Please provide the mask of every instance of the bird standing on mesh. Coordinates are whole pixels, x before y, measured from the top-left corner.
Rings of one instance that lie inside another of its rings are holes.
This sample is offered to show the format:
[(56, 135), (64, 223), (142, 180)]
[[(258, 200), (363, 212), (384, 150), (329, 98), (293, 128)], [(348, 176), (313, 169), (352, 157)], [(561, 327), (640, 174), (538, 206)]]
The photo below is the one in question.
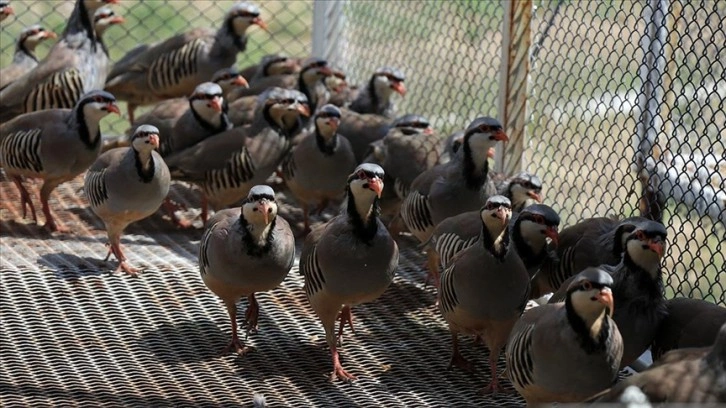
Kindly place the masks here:
[[(352, 329), (351, 306), (377, 299), (391, 284), (399, 258), (398, 246), (377, 216), (378, 210), (377, 200), (383, 189), (384, 172), (380, 166), (373, 164), (360, 164), (349, 177), (346, 189), (347, 203), (343, 212), (328, 222), (313, 229), (304, 242), (300, 262), (300, 271), (305, 281), (304, 289), (311, 305), (323, 325), (327, 344), (330, 349), (333, 365), (331, 380), (340, 379), (346, 381), (355, 380), (355, 376), (347, 372), (340, 363), (336, 341), (342, 338), (344, 323), (348, 323)], [(335, 324), (337, 316), (341, 319), (337, 339), (335, 333)]]
[(131, 223), (145, 218), (157, 211), (168, 193), (170, 181), (169, 170), (160, 155), (155, 151), (159, 146), (158, 128), (148, 125), (138, 126), (131, 142), (131, 146), (112, 149), (102, 154), (89, 169), (85, 176), (84, 189), (91, 209), (104, 222), (109, 240), (109, 250), (106, 260), (112, 253), (120, 263), (116, 271), (123, 271), (134, 277), (139, 270), (129, 265), (121, 248), (120, 239), (123, 230)]
[(37, 222), (37, 216), (29, 193), (22, 183), (22, 177), (40, 178), (44, 180), (40, 193), (40, 199), (46, 220), (45, 228), (51, 231), (67, 232), (68, 229), (56, 222), (51, 213), (48, 202), (51, 193), (59, 184), (71, 180), (89, 167), (101, 153), (101, 143), (100, 120), (110, 113), (120, 113), (114, 96), (104, 91), (93, 91), (83, 96), (78, 102), (73, 110), (63, 109), (50, 109), (21, 115), (10, 121), (0, 125), (0, 164), (19, 189), (24, 218), (26, 214), (26, 205), (29, 206), (34, 221)]
[(232, 330), (232, 339), (224, 352), (233, 351), (239, 354), (246, 354), (250, 349), (239, 339), (237, 325), (237, 301), (245, 295), (249, 303), (245, 316), (245, 324), (248, 331), (257, 329), (259, 306), (255, 297), (256, 292), (272, 290), (279, 286), (292, 268), (295, 257), (295, 245), (294, 238), (287, 221), (278, 215), (278, 205), (271, 187), (264, 185), (258, 185), (251, 188), (248, 195), (240, 208), (220, 210), (210, 219), (200, 242), (199, 255), (199, 265), (201, 277), (205, 285), (224, 302), (230, 318)]

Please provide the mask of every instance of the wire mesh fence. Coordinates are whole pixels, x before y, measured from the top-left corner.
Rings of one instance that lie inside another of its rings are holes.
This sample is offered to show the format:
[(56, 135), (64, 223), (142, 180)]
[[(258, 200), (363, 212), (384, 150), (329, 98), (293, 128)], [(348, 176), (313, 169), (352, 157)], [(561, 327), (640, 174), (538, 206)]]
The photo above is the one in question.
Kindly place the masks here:
[[(665, 265), (668, 294), (698, 297), (726, 305), (722, 276), (725, 271), (726, 171), (726, 131), (724, 61), (726, 2), (707, 1), (650, 0), (646, 1), (537, 1), (532, 12), (527, 124), (522, 166), (544, 180), (546, 202), (560, 212), (564, 227), (586, 217), (606, 215), (628, 216), (646, 212), (661, 217), (670, 233)], [(313, 30), (328, 30), (325, 57), (348, 75), (349, 82), (362, 85), (378, 66), (392, 66), (405, 71), (408, 94), (398, 101), (398, 113), (424, 114), (442, 134), (460, 129), (479, 114), (498, 116), (501, 84), (504, 2), (454, 1), (352, 1), (336, 3), (324, 27), (313, 27), (313, 1), (268, 1), (258, 3), (270, 32), (250, 28), (247, 51), (238, 55), (239, 68), (258, 62), (263, 55), (277, 53), (303, 57), (311, 54)], [(233, 1), (161, 1), (125, 2), (113, 7), (127, 22), (103, 34), (112, 60), (117, 60), (137, 44), (157, 41), (193, 27), (215, 27)], [(0, 67), (10, 63), (18, 34), (24, 27), (38, 23), (60, 34), (74, 2), (12, 1), (16, 15), (0, 24)], [(110, 123), (111, 132), (120, 133), (127, 127), (124, 117)], [(35, 51), (41, 59), (52, 44), (43, 42)]]

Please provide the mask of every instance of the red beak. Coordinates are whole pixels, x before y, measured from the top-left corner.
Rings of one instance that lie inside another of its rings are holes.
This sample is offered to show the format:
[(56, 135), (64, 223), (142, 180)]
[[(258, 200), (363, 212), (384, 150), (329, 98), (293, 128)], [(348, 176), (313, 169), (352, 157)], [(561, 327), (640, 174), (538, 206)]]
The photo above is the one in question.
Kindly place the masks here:
[(245, 88), (249, 88), (249, 84), (247, 80), (242, 76), (241, 75), (237, 75), (233, 81), (232, 84), (239, 86), (244, 86)]
[(111, 4), (117, 4), (121, 1), (119, 0), (103, 0), (106, 2), (104, 3)]
[(528, 190), (527, 195), (539, 203), (543, 202), (542, 201), (542, 199), (541, 195), (534, 191), (529, 191)]
[(337, 130), (338, 127), (340, 122), (340, 119), (336, 118), (329, 118), (326, 122), (327, 125), (336, 130)]
[(652, 239), (648, 240), (648, 247), (652, 250), (658, 254), (659, 258), (662, 258), (664, 254), (664, 246), (662, 242), (654, 240), (655, 239)]
[(218, 97), (215, 97), (209, 102), (209, 106), (215, 110), (215, 111), (220, 112), (222, 111), (222, 103), (223, 103), (222, 99)]
[(157, 150), (159, 147), (160, 142), (159, 140), (159, 136), (155, 134), (153, 134), (149, 136), (149, 138), (151, 143)]
[(501, 130), (495, 132), (493, 136), (494, 140), (507, 142), (509, 139), (507, 135)]
[(269, 224), (269, 214), (268, 212), (270, 208), (270, 203), (266, 201), (262, 201), (257, 204), (258, 211), (259, 210), (263, 217), (264, 222), (266, 225)]
[(487, 152), (487, 157), (493, 159), (495, 156), (495, 149), (493, 148), (489, 148)]
[(423, 130), (423, 134), (430, 135), (432, 135), (434, 132), (432, 127), (428, 127)]
[(556, 226), (548, 226), (546, 230), (545, 231), (545, 236), (549, 237), (552, 241), (555, 246), (558, 246), (559, 239), (559, 235)]
[(597, 301), (607, 306), (609, 315), (612, 317), (614, 310), (614, 301), (611, 289), (606, 287), (601, 289), (599, 294), (595, 297)]
[(310, 110), (308, 106), (303, 104), (299, 104), (297, 108), (297, 109), (302, 116), (309, 117), (311, 113)]
[(11, 15), (14, 14), (14, 11), (11, 6), (8, 6), (4, 8), (3, 13), (7, 15)]
[(252, 20), (252, 24), (258, 25), (260, 28), (269, 33), (268, 25), (261, 19), (261, 18), (257, 17)]
[(391, 88), (402, 96), (406, 96), (405, 95), (407, 91), (403, 82), (399, 81), (395, 81), (391, 84)]
[(498, 207), (496, 211), (496, 216), (502, 221), (502, 225), (506, 225), (508, 220), (507, 219), (507, 213), (505, 208), (503, 207)]
[(110, 21), (111, 24), (121, 24), (125, 23), (126, 19), (122, 16), (114, 16)]
[(383, 186), (383, 182), (380, 178), (376, 177), (374, 178), (369, 180), (369, 188), (377, 194), (378, 198), (380, 198), (382, 194)]
[(115, 113), (120, 115), (120, 111), (118, 107), (115, 103), (112, 102), (107, 104), (106, 109), (108, 112)]

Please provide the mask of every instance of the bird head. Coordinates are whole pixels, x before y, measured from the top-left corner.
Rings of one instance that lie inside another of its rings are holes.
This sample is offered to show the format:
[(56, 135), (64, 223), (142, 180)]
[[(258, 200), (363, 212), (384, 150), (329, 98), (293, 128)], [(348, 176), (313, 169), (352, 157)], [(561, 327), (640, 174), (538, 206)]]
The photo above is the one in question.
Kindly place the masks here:
[(612, 317), (614, 310), (614, 301), (612, 292), (613, 278), (605, 271), (596, 267), (590, 267), (579, 273), (572, 281), (568, 287), (566, 301), (570, 303), (574, 311), (587, 323), (591, 326), (599, 318), (606, 314)]
[(109, 92), (99, 90), (95, 90), (87, 93), (80, 98), (76, 105), (76, 111), (82, 109), (85, 118), (87, 118), (98, 121), (110, 113), (120, 114), (120, 110), (116, 103), (116, 98)]
[(501, 195), (496, 195), (488, 198), (486, 202), (480, 210), (480, 216), (482, 221), (489, 231), (491, 236), (495, 237), (499, 236), (506, 227), (512, 215), (511, 204), (510, 200), (508, 198)]
[(13, 14), (14, 14), (14, 12), (12, 8), (9, 4), (9, 0), (0, 0), (0, 21), (4, 20), (4, 19)]
[(480, 166), (487, 160), (490, 148), (494, 148), (498, 141), (508, 141), (508, 136), (504, 133), (501, 125), (498, 120), (490, 117), (479, 117), (470, 123), (470, 124), (464, 132), (462, 144), (465, 155), (468, 151), (472, 156), (474, 163)]
[(332, 75), (326, 77), (324, 81), (326, 87), (329, 91), (334, 92), (341, 92), (347, 88), (348, 86), (345, 73), (338, 69), (331, 68)]
[(667, 233), (665, 226), (660, 222), (648, 220), (644, 220), (634, 224), (634, 229), (627, 235), (625, 243), (625, 250), (630, 260), (650, 274), (652, 278), (656, 278), (661, 265), (661, 261), (665, 253)]
[(193, 111), (207, 122), (212, 123), (223, 114), (224, 104), (223, 92), (221, 86), (213, 82), (204, 82), (197, 86), (189, 98), (190, 106)]
[(393, 124), (393, 127), (400, 130), (404, 135), (415, 135), (424, 134), (428, 135), (433, 134), (433, 129), (427, 119), (421, 115), (413, 114), (407, 114), (396, 119)]
[(131, 144), (134, 150), (147, 153), (159, 148), (160, 139), (159, 138), (159, 130), (154, 126), (145, 124), (137, 127), (132, 137)]
[(278, 212), (278, 204), (276, 203), (274, 190), (270, 187), (266, 185), (258, 185), (251, 188), (242, 206), (242, 215), (249, 225), (250, 225), (257, 231), (262, 231), (273, 222)]
[(541, 194), (542, 184), (540, 178), (533, 174), (526, 172), (522, 172), (515, 176), (510, 182), (509, 188), (514, 205), (516, 206), (524, 204), (527, 200), (532, 199), (539, 203), (543, 202)]
[(273, 54), (264, 57), (261, 62), (262, 70), (262, 76), (266, 77), (280, 75), (287, 75), (296, 73), (300, 70), (300, 66), (296, 60), (283, 55)]
[(546, 245), (546, 238), (550, 238), (555, 246), (558, 244), (559, 239), (558, 228), (560, 221), (559, 215), (549, 206), (542, 204), (534, 204), (524, 208), (518, 216), (521, 234), (525, 241), (537, 252)]
[(318, 133), (325, 139), (330, 141), (336, 133), (340, 122), (341, 114), (340, 109), (334, 105), (330, 104), (326, 104), (315, 114), (315, 125), (318, 130)]
[(313, 88), (316, 83), (333, 74), (331, 69), (330, 69), (326, 60), (319, 58), (312, 57), (307, 59), (303, 63), (302, 68), (299, 74), (303, 81), (309, 88)]
[(219, 85), (225, 95), (234, 88), (249, 88), (249, 84), (236, 67), (230, 67), (221, 69), (213, 74), (211, 81)]
[(377, 211), (376, 202), (381, 196), (383, 189), (384, 170), (378, 165), (371, 163), (363, 163), (356, 168), (353, 173), (349, 175), (347, 182), (348, 188), (348, 194), (349, 206), (351, 199), (361, 219), (368, 219), (372, 212)]
[(249, 27), (253, 25), (258, 25), (262, 30), (268, 31), (268, 26), (260, 17), (260, 9), (256, 5), (249, 3), (238, 3), (230, 9), (227, 15), (227, 24), (231, 27), (231, 31), (236, 35), (240, 37), (244, 35)]
[(391, 94), (395, 92), (405, 97), (406, 92), (406, 88), (404, 84), (405, 76), (401, 70), (391, 67), (380, 67), (373, 75), (371, 79), (375, 93), (385, 100), (389, 99)]
[(117, 14), (109, 7), (105, 6), (98, 9), (94, 14), (94, 25), (96, 32), (98, 36), (102, 36), (106, 29), (113, 25), (121, 24), (125, 22), (123, 16)]
[(46, 30), (45, 28), (38, 24), (28, 27), (22, 31), (17, 42), (22, 46), (20, 47), (32, 52), (38, 44), (44, 40), (49, 39), (54, 39), (58, 37), (54, 32)]

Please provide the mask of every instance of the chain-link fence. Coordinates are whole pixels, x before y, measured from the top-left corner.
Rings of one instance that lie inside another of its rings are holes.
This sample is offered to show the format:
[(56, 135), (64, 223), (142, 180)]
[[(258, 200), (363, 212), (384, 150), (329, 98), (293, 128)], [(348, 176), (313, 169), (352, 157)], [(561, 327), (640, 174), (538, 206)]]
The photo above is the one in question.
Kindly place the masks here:
[[(349, 82), (361, 85), (378, 66), (389, 65), (404, 70), (409, 93), (399, 103), (398, 112), (425, 114), (443, 134), (461, 128), (480, 113), (500, 117), (502, 96), (527, 95), (526, 126), (508, 131), (527, 131), (521, 145), (522, 162), (516, 166), (538, 174), (544, 180), (546, 201), (561, 213), (564, 227), (586, 217), (605, 215), (629, 216), (643, 212), (661, 218), (668, 228), (670, 243), (666, 258), (668, 294), (700, 297), (726, 305), (722, 276), (725, 270), (726, 172), (726, 131), (724, 62), (726, 2), (665, 0), (629, 1), (523, 1), (513, 3), (462, 1), (350, 1), (346, 2), (268, 1), (258, 3), (271, 32), (250, 28), (248, 48), (237, 60), (242, 68), (273, 52), (304, 57), (315, 51), (348, 74)], [(159, 40), (193, 27), (215, 27), (232, 1), (161, 1), (123, 2), (113, 8), (128, 21), (103, 35), (113, 61), (136, 45)], [(38, 23), (60, 34), (74, 2), (12, 1), (17, 16), (0, 23), (0, 67), (11, 62), (15, 39), (23, 27)], [(527, 64), (505, 53), (505, 60), (525, 74), (522, 87), (513, 86), (502, 72), (502, 48), (527, 55)], [(529, 35), (522, 27), (531, 28), (531, 42), (515, 43), (514, 35)], [(118, 134), (127, 126), (120, 118), (110, 126)], [(529, 14), (512, 14), (512, 8), (531, 5)], [(40, 44), (36, 53), (42, 58), (52, 44)], [(311, 43), (314, 30), (317, 44)]]

